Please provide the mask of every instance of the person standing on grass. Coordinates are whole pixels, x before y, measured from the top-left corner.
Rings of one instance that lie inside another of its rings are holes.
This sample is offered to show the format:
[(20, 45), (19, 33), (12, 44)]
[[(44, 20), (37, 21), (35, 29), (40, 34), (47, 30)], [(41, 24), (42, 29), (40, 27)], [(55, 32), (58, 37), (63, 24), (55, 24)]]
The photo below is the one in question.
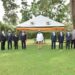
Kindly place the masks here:
[(8, 45), (8, 49), (12, 49), (12, 34), (10, 30), (9, 30), (7, 34), (7, 39)]
[(37, 34), (36, 39), (37, 45), (38, 43), (38, 48), (41, 48), (41, 44), (42, 45), (44, 41), (44, 37), (42, 33), (39, 31)]
[(72, 33), (72, 41), (74, 49), (75, 49), (75, 30), (73, 30)]
[(0, 43), (1, 41), (1, 30), (0, 32)]
[(14, 48), (17, 49), (18, 49), (18, 42), (19, 38), (17, 34), (15, 33), (13, 37), (14, 44)]
[(70, 32), (67, 32), (66, 35), (66, 49), (70, 49), (71, 40), (71, 36)]
[(22, 49), (25, 49), (26, 47), (26, 33), (23, 31), (22, 30), (21, 37)]
[(73, 44), (72, 33), (71, 35), (71, 48), (75, 47), (74, 46)]
[(5, 50), (5, 45), (6, 39), (6, 35), (4, 31), (2, 31), (1, 36), (1, 50)]
[(54, 32), (52, 32), (51, 39), (52, 44), (51, 42), (51, 48), (54, 49), (56, 49), (56, 33)]
[(64, 39), (64, 35), (61, 31), (58, 36), (59, 48), (59, 49), (63, 49), (63, 45)]
[[(0, 30), (0, 45), (1, 43), (1, 34), (2, 34)], [(1, 50), (1, 46), (0, 48)]]

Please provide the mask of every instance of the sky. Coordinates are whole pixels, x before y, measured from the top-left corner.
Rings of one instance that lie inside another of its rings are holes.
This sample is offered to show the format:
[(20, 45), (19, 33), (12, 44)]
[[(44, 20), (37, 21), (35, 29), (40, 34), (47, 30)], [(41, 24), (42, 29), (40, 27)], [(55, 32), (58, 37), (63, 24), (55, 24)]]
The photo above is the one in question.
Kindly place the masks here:
[[(3, 8), (1, 0), (0, 1), (0, 20), (1, 22), (4, 14), (4, 8)], [(28, 4), (30, 5), (33, 0), (27, 0)], [(16, 0), (17, 3), (20, 4), (20, 0)], [(66, 0), (66, 4), (70, 2), (70, 0)]]

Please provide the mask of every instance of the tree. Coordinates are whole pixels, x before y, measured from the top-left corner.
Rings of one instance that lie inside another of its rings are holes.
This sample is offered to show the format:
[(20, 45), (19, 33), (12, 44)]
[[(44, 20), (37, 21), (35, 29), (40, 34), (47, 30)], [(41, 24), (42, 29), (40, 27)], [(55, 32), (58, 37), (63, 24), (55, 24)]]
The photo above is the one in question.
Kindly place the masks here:
[(75, 30), (75, 0), (71, 0), (71, 4), (72, 10), (72, 15), (73, 27)]
[(32, 2), (30, 10), (32, 15), (36, 16), (40, 14), (42, 13), (39, 11), (39, 6), (37, 2), (35, 1), (37, 0), (33, 0), (33, 2)]
[(17, 22), (17, 17), (18, 19), (16, 12), (16, 11), (18, 7), (18, 6), (15, 2), (15, 0), (2, 0), (3, 4), (3, 5), (5, 12), (3, 19), (6, 23), (15, 25)]
[(69, 6), (65, 5), (65, 1), (63, 0), (38, 0), (40, 1), (33, 0), (31, 7), (31, 11), (34, 16), (35, 14), (35, 16), (40, 14), (45, 16), (49, 16), (48, 17), (58, 21), (61, 22), (64, 20), (65, 20), (66, 16), (69, 16), (64, 13), (69, 13), (67, 11), (68, 7)]
[(2, 23), (1, 21), (0, 23), (0, 32), (1, 30), (5, 30), (5, 31), (9, 29), (12, 30), (16, 29), (15, 28), (12, 24), (10, 27), (10, 25)]
[(22, 15), (22, 19), (21, 22), (23, 22), (29, 20), (31, 17), (30, 10), (28, 9), (29, 5), (28, 5), (26, 0), (22, 0), (21, 5), (22, 3), (22, 7), (21, 11)]

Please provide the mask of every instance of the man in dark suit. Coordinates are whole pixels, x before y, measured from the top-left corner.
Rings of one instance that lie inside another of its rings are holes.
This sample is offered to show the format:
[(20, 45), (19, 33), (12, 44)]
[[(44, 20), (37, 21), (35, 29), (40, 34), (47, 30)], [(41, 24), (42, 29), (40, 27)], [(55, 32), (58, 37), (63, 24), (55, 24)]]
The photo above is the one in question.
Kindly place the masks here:
[(66, 49), (70, 49), (71, 37), (71, 36), (70, 32), (67, 32), (66, 35)]
[(74, 50), (75, 48), (75, 30), (73, 30), (72, 33), (72, 40), (71, 38), (72, 42), (70, 43), (72, 43)]
[(56, 48), (56, 36), (55, 32), (52, 32), (51, 39), (52, 45), (51, 43), (51, 48), (54, 49)]
[(26, 35), (24, 31), (22, 31), (21, 36), (21, 37), (22, 49), (25, 49), (26, 47)]
[(72, 33), (71, 36), (71, 48), (75, 47), (74, 46), (74, 43), (72, 37)]
[(19, 38), (17, 34), (15, 33), (13, 37), (14, 44), (14, 48), (17, 49), (18, 49), (18, 42)]
[(1, 41), (1, 34), (2, 34), (0, 30), (0, 43)]
[(61, 31), (58, 36), (59, 48), (59, 49), (63, 49), (63, 45), (64, 39), (64, 35)]
[(10, 30), (9, 29), (7, 36), (8, 48), (8, 49), (12, 49), (12, 34)]
[(5, 45), (6, 39), (6, 35), (4, 31), (2, 31), (1, 36), (1, 50), (5, 50)]

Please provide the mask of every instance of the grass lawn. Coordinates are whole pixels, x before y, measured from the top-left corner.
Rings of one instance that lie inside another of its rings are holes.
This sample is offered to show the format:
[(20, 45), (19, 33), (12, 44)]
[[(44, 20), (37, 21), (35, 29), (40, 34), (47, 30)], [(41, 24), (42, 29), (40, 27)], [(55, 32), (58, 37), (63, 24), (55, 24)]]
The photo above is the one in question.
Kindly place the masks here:
[(22, 50), (20, 46), (18, 50), (11, 49), (13, 50), (7, 50), (7, 49), (4, 51), (0, 51), (0, 75), (75, 75), (75, 51), (74, 49), (70, 50), (66, 50), (65, 48), (62, 50), (57, 49), (55, 50), (51, 50), (50, 46), (49, 45), (45, 46), (47, 45), (44, 45), (43, 48), (38, 49), (36, 45), (28, 45), (26, 50)]

